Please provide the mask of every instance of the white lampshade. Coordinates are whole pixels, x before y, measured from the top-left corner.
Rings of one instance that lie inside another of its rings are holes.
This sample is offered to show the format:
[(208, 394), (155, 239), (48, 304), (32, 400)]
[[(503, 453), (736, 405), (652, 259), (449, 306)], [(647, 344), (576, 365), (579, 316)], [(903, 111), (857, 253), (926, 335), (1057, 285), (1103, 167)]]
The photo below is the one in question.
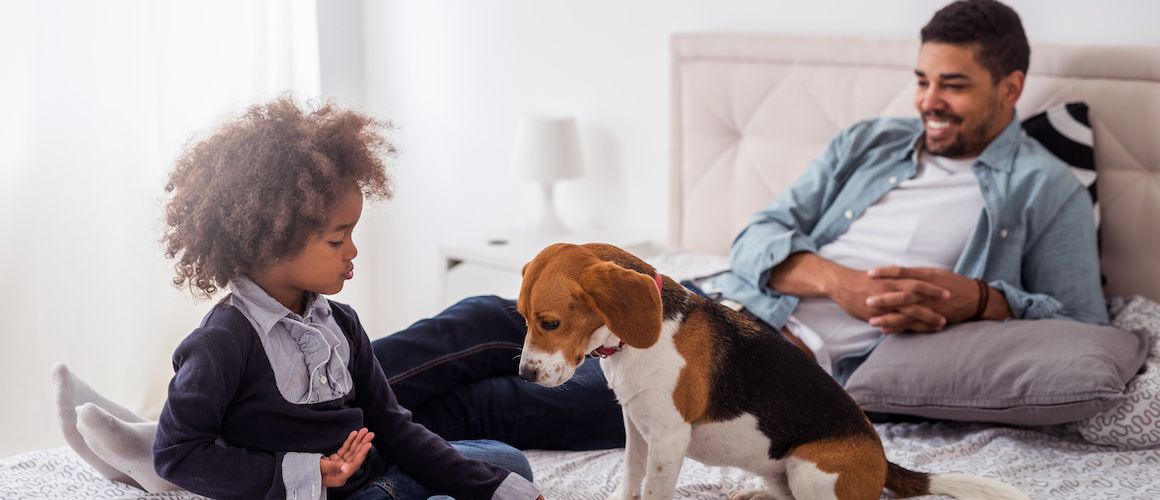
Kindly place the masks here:
[(580, 177), (584, 172), (583, 161), (575, 119), (571, 117), (552, 117), (532, 115), (524, 115), (519, 118), (516, 130), (513, 163), (514, 173), (519, 177), (537, 180), (543, 184), (550, 185), (558, 180)]
[(556, 213), (554, 196), (555, 184), (560, 180), (581, 177), (584, 172), (583, 162), (575, 119), (571, 117), (553, 117), (534, 115), (522, 115), (517, 125), (513, 155), (513, 169), (516, 176), (534, 180), (539, 184), (543, 198), (541, 216), (528, 228), (528, 232), (543, 237), (562, 235), (570, 231)]

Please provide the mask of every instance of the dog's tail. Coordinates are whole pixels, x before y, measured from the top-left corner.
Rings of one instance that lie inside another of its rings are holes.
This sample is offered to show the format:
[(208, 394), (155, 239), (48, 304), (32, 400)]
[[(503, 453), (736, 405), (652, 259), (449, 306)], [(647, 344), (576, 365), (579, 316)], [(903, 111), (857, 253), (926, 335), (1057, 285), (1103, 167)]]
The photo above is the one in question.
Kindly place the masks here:
[(1028, 496), (1016, 488), (998, 481), (979, 476), (964, 474), (930, 474), (910, 470), (889, 461), (886, 482), (886, 487), (899, 497), (909, 497), (934, 494), (948, 495), (962, 500), (1029, 500)]

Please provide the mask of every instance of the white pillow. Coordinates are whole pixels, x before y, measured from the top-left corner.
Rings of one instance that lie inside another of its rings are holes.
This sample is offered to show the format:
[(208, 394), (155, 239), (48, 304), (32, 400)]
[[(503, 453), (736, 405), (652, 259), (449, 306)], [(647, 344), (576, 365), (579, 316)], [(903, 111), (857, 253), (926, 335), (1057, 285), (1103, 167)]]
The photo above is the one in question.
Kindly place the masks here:
[(1142, 370), (1128, 382), (1125, 391), (1125, 398), (1107, 410), (1092, 417), (1069, 424), (1091, 443), (1115, 446), (1124, 449), (1143, 449), (1160, 447), (1160, 305), (1141, 296), (1116, 297), (1109, 300), (1109, 310), (1113, 326), (1126, 331), (1146, 331), (1150, 339), (1150, 347)]

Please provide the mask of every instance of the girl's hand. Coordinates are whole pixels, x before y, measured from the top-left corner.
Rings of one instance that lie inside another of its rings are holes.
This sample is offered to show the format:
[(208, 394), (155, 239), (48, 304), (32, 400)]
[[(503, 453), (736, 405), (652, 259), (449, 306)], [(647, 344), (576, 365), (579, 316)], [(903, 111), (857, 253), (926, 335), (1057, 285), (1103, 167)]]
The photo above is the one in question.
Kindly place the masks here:
[(349, 477), (360, 468), (367, 454), (371, 448), (371, 442), (375, 435), (365, 427), (357, 431), (352, 431), (340, 449), (332, 455), (320, 459), (320, 469), (323, 487), (338, 487), (343, 486)]

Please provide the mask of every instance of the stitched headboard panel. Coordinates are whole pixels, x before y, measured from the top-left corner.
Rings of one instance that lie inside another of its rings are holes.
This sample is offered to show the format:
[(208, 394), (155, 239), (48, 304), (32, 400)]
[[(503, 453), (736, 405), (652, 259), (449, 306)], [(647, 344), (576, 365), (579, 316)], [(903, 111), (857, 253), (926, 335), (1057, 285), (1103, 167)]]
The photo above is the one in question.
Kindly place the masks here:
[[(722, 33), (676, 34), (672, 40), (672, 168), (670, 245), (705, 252), (727, 254), (730, 244), (754, 212), (762, 208), (801, 173), (837, 132), (859, 120), (880, 115), (913, 116), (914, 68), (919, 45), (917, 40)], [(1105, 290), (1108, 295), (1142, 294), (1160, 302), (1160, 47), (1092, 47), (1033, 44), (1029, 76), (1017, 109), (1024, 118), (1057, 103), (1080, 100), (1088, 102), (1094, 135), (1101, 217), (1102, 269), (1108, 280)]]

